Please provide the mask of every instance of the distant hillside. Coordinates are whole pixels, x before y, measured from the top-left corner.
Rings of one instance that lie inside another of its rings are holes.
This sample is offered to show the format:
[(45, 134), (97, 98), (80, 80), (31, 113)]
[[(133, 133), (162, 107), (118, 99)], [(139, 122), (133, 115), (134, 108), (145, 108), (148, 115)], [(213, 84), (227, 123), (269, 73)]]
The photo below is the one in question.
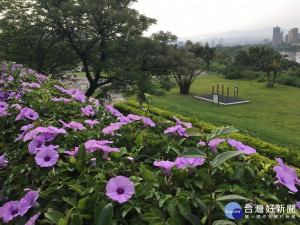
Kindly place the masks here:
[[(226, 32), (220, 33), (208, 34), (200, 35), (192, 37), (186, 37), (182, 38), (182, 40), (186, 40), (188, 39), (194, 41), (199, 41), (203, 43), (208, 42), (206, 43), (210, 43), (214, 40), (217, 45), (221, 38), (223, 38), (223, 43), (226, 44), (249, 44), (253, 43), (262, 42), (264, 38), (265, 39), (269, 39), (271, 42), (273, 33), (273, 27), (267, 27), (265, 28), (253, 30), (234, 30)], [(285, 35), (288, 31), (289, 30), (283, 28), (284, 34)]]

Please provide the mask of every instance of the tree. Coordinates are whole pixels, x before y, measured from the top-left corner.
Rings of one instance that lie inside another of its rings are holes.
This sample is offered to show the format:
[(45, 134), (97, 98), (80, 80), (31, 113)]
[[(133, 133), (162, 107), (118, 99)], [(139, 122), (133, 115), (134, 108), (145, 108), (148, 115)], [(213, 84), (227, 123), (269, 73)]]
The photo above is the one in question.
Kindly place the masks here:
[(5, 44), (0, 45), (0, 60), (15, 61), (24, 64), (29, 67), (34, 69), (41, 73), (52, 74), (54, 75), (66, 70), (69, 70), (75, 67), (79, 62), (76, 56), (70, 47), (68, 43), (64, 42), (57, 34), (50, 29), (44, 23), (41, 23), (39, 17), (33, 13), (27, 13), (32, 9), (32, 5), (30, 1), (19, 1), (21, 0), (11, 1), (3, 0), (1, 6), (3, 7), (1, 15), (2, 19), (0, 21), (0, 41)]
[(102, 1), (96, 0), (36, 0), (35, 11), (42, 14), (44, 18), (47, 18), (47, 26), (56, 32), (64, 41), (68, 42), (71, 47), (81, 61), (88, 80), (90, 84), (86, 94), (87, 96), (91, 96), (98, 88), (111, 83), (121, 81), (117, 73), (110, 72), (117, 67), (115, 58), (117, 53), (119, 40), (127, 40), (141, 35), (155, 20), (140, 14), (129, 6), (136, 0), (106, 0)]
[(175, 46), (169, 49), (169, 54), (168, 59), (172, 73), (180, 89), (180, 94), (188, 94), (192, 83), (193, 83), (200, 73), (204, 71), (203, 64), (203, 60), (194, 53), (201, 45), (198, 43), (194, 43), (190, 41), (187, 41), (184, 46), (179, 47)]

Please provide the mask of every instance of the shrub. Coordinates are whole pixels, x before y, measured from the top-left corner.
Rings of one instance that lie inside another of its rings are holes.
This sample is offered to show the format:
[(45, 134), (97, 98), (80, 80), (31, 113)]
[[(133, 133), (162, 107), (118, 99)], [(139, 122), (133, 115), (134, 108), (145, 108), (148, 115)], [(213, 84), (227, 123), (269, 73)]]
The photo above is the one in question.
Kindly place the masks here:
[[(113, 107), (106, 105), (102, 107), (97, 99), (87, 98), (76, 89), (66, 89), (62, 83), (50, 79), (20, 65), (1, 65), (0, 108), (0, 178), (2, 182), (0, 216), (3, 222), (10, 224), (20, 224), (31, 223), (63, 225), (68, 224), (195, 224), (231, 223), (224, 213), (224, 204), (235, 200), (244, 207), (245, 203), (258, 204), (265, 208), (270, 204), (295, 204), (298, 195), (294, 186), (297, 179), (293, 169), (283, 165), (279, 158), (273, 170), (268, 160), (255, 165), (251, 162), (258, 159), (253, 148), (233, 140), (229, 140), (237, 130), (231, 127), (212, 130), (209, 134), (198, 128), (188, 128), (192, 125), (179, 119), (168, 122), (161, 116), (147, 114), (136, 109), (134, 113), (139, 115), (123, 115)], [(277, 175), (279, 186), (271, 185), (275, 180), (275, 168)], [(123, 109), (132, 113), (133, 107), (124, 105)], [(287, 184), (284, 180), (284, 176), (292, 178)], [(245, 224), (248, 219), (242, 218), (238, 221)], [(260, 220), (253, 219), (253, 224), (260, 224)], [(287, 218), (280, 218), (280, 222), (287, 222)]]

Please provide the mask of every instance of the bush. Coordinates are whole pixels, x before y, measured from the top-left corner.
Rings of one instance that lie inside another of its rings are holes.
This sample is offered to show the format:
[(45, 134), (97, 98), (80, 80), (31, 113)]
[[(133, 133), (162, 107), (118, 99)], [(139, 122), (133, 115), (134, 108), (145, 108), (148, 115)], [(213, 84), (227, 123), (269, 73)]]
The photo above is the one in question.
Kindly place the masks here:
[[(299, 197), (294, 188), (285, 184), (280, 176), (292, 177), (295, 183), (295, 172), (277, 174), (282, 185), (277, 186), (271, 185), (275, 180), (274, 165), (281, 170), (292, 170), (291, 168), (261, 161), (257, 165), (250, 162), (257, 160), (258, 154), (254, 154), (255, 150), (236, 141), (217, 140), (232, 138), (236, 130), (230, 127), (213, 130), (209, 133), (197, 128), (185, 129), (191, 125), (184, 121), (168, 122), (161, 116), (147, 114), (130, 106), (123, 106), (124, 111), (133, 112), (140, 115), (125, 116), (111, 106), (100, 107), (98, 100), (86, 97), (76, 89), (67, 90), (62, 83), (50, 79), (20, 65), (1, 65), (0, 98), (0, 178), (2, 183), (0, 217), (5, 224), (24, 224), (30, 219), (31, 223), (64, 225), (69, 224), (179, 224), (211, 224), (230, 223), (224, 212), (225, 203), (235, 201), (244, 207), (246, 203), (258, 204), (264, 207), (270, 204), (294, 204)], [(250, 219), (255, 224), (265, 224), (265, 221)], [(243, 217), (238, 222), (247, 224), (248, 220)], [(222, 141), (218, 147), (211, 144)], [(280, 222), (285, 222), (290, 219), (282, 218)]]

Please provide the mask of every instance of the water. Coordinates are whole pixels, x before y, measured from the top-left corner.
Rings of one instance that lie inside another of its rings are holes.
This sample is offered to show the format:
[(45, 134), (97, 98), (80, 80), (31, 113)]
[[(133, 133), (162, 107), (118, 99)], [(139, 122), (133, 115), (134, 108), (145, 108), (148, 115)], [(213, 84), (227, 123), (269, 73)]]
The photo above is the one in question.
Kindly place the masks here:
[(288, 56), (287, 58), (292, 61), (296, 61), (296, 62), (300, 63), (300, 51), (280, 51), (280, 54), (284, 55), (288, 55)]

